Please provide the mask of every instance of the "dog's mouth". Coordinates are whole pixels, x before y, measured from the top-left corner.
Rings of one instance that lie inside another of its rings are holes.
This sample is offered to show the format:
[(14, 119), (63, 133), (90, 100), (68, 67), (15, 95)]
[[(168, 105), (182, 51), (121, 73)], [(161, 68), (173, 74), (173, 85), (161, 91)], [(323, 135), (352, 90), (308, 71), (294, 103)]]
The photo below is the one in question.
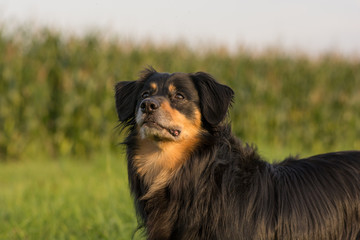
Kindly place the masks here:
[(142, 126), (146, 126), (147, 127), (156, 129), (160, 130), (164, 130), (169, 133), (169, 134), (175, 138), (180, 136), (179, 135), (181, 134), (181, 130), (174, 128), (172, 128), (166, 127), (162, 125), (157, 122), (149, 120), (147, 120), (143, 122)]

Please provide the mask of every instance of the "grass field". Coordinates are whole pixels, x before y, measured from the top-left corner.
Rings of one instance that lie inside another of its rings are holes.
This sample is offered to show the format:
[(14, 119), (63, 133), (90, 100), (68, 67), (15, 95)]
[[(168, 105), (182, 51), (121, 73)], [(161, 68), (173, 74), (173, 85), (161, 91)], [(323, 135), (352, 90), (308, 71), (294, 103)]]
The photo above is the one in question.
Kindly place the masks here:
[[(125, 157), (121, 153), (123, 149), (120, 146), (117, 158), (114, 154), (103, 154), (90, 160), (65, 158), (64, 159), (37, 161), (25, 160), (17, 162), (0, 163), (0, 240), (13, 240), (18, 239), (39, 240), (98, 239), (125, 240), (130, 239), (137, 226), (135, 214), (128, 187)], [(284, 153), (271, 154), (271, 150), (265, 148), (259, 152), (266, 153), (269, 158), (282, 157)], [(142, 235), (139, 230), (133, 239), (142, 239)]]
[(130, 239), (137, 226), (131, 199), (128, 191), (125, 161), (123, 157), (104, 155), (96, 159), (84, 162), (71, 159), (63, 159), (56, 161), (27, 161), (7, 163), (0, 163), (0, 239), (8, 240), (23, 239), (31, 240), (72, 239)]

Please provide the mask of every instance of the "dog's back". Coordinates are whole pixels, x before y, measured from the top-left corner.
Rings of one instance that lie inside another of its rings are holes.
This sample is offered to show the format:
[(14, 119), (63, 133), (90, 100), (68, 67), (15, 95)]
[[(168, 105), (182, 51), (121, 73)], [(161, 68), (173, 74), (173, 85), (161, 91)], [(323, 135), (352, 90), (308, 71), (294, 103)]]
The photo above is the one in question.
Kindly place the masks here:
[(286, 236), (287, 239), (360, 239), (360, 151), (349, 151), (324, 154), (298, 160), (289, 159), (274, 166), (275, 178), (275, 186), (277, 198), (277, 227), (276, 229), (278, 236)]

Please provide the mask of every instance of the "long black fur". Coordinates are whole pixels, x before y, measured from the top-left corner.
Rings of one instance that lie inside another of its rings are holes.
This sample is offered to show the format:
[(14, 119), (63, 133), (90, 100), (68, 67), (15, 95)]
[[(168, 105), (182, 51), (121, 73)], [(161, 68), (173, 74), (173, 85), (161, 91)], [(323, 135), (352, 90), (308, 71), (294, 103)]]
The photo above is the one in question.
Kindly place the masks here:
[(215, 239), (228, 240), (239, 239), (285, 239), (318, 240), (360, 239), (360, 151), (353, 151), (329, 153), (302, 159), (289, 158), (280, 163), (270, 164), (262, 160), (254, 148), (240, 141), (232, 135), (229, 124), (226, 120), (226, 115), (233, 96), (231, 89), (216, 82), (210, 75), (204, 73), (190, 74), (196, 86), (200, 99), (199, 107), (202, 114), (202, 124), (206, 132), (202, 135), (201, 143), (171, 178), (166, 186), (157, 191), (150, 199), (142, 199), (148, 190), (143, 181), (136, 172), (133, 162), (135, 152), (138, 147), (136, 137), (138, 133), (135, 127), (134, 115), (141, 84), (146, 77), (134, 82), (118, 83), (116, 95), (117, 109), (120, 121), (126, 126), (130, 126), (130, 132), (124, 143), (127, 148), (129, 181), (140, 223), (147, 229), (147, 237), (152, 240), (173, 239), (204, 239), (208, 240)]

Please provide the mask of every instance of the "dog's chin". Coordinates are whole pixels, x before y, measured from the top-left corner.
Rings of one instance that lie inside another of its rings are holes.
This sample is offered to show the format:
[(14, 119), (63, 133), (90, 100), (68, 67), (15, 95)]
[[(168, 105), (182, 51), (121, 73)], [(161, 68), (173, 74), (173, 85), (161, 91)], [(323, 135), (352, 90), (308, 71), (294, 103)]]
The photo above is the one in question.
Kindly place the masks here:
[(159, 142), (162, 141), (177, 141), (181, 133), (181, 131), (177, 129), (168, 127), (165, 127), (154, 122), (145, 122), (140, 128), (140, 134), (141, 138), (146, 139), (147, 139)]

